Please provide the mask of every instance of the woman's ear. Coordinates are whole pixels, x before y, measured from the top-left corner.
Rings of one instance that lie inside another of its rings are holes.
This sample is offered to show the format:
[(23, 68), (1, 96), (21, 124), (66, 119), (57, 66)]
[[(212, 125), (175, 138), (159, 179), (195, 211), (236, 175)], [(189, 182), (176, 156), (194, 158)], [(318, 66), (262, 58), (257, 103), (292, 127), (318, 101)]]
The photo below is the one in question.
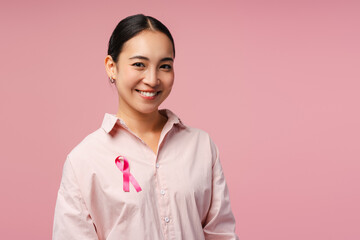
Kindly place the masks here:
[(113, 60), (113, 58), (109, 55), (107, 55), (105, 59), (105, 67), (107, 74), (109, 78), (113, 78), (114, 79), (117, 74), (117, 69), (116, 64)]

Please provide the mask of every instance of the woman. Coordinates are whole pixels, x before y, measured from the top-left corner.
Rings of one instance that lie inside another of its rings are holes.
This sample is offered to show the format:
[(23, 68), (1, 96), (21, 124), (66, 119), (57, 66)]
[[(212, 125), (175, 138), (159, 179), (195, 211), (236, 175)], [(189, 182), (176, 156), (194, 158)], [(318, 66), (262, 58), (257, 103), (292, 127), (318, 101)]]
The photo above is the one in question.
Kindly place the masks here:
[(154, 18), (140, 14), (125, 18), (119, 23), (113, 32), (109, 42), (108, 54), (105, 59), (105, 67), (110, 81), (117, 87), (119, 99), (119, 107), (116, 115), (106, 113), (100, 128), (86, 137), (68, 154), (64, 165), (62, 178), (55, 209), (53, 239), (118, 239), (133, 240), (154, 239), (180, 239), (191, 240), (210, 239), (223, 240), (238, 239), (235, 233), (235, 221), (230, 206), (228, 190), (220, 163), (218, 149), (206, 132), (186, 126), (174, 113), (166, 109), (159, 110), (159, 105), (169, 96), (174, 80), (173, 64), (175, 55), (174, 41), (168, 29), (160, 22)]

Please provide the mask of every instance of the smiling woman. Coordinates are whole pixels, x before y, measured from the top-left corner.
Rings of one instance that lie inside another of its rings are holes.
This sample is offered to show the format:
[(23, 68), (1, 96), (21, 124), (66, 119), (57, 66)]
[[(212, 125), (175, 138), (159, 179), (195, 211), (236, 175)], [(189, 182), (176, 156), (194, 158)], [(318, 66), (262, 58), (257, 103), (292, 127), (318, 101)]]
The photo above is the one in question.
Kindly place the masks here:
[(152, 17), (139, 14), (125, 18), (119, 22), (110, 39), (108, 53), (105, 59), (105, 67), (111, 83), (115, 83), (118, 93), (118, 107), (117, 114), (106, 113), (100, 128), (87, 136), (68, 154), (64, 165), (62, 178), (55, 209), (53, 239), (174, 239), (199, 240), (203, 239), (232, 240), (238, 239), (235, 233), (235, 221), (230, 205), (229, 193), (220, 162), (218, 149), (206, 132), (185, 125), (174, 113), (167, 109), (159, 109), (160, 104), (169, 96), (174, 82), (174, 67), (175, 49), (173, 39), (168, 29), (159, 21)]

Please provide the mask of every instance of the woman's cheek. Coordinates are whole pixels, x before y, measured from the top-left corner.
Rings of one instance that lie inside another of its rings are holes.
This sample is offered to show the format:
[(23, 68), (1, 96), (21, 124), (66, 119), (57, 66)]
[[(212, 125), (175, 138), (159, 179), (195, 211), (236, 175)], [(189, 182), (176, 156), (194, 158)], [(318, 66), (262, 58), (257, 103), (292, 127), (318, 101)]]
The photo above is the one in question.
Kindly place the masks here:
[(165, 84), (170, 87), (172, 87), (174, 80), (174, 72), (166, 72), (164, 73), (160, 73), (162, 74), (159, 76), (161, 80), (162, 78), (163, 84)]
[(136, 70), (129, 68), (126, 69), (125, 68), (122, 75), (126, 85), (130, 85), (129, 86), (137, 83), (141, 78), (143, 74), (141, 71)]

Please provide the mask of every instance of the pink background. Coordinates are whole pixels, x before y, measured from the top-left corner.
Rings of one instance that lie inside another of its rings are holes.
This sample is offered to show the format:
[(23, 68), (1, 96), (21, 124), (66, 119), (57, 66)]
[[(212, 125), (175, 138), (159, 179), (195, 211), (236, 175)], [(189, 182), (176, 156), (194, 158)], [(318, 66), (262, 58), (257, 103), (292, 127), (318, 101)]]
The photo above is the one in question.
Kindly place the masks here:
[(359, 111), (360, 49), (359, 1), (156, 1), (138, 0), (127, 3), (123, 1), (64, 1), (57, 3), (53, 1), (2, 1), (0, 5), (1, 42), (0, 47), (1, 164), (0, 185), (1, 189), (0, 220), (1, 239), (50, 239), (55, 202), (66, 154), (88, 134), (99, 128), (105, 112), (117, 113), (117, 92), (108, 82), (104, 67), (108, 38), (120, 19), (136, 13), (142, 13), (156, 17), (167, 25), (174, 36), (177, 54), (175, 64), (176, 74), (173, 92), (162, 107), (171, 108), (186, 124), (207, 130), (219, 147), (226, 178), (230, 189), (231, 203), (237, 222), (237, 232), (241, 239), (262, 240), (360, 239), (360, 115)]

